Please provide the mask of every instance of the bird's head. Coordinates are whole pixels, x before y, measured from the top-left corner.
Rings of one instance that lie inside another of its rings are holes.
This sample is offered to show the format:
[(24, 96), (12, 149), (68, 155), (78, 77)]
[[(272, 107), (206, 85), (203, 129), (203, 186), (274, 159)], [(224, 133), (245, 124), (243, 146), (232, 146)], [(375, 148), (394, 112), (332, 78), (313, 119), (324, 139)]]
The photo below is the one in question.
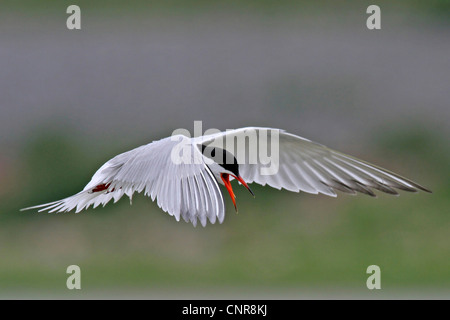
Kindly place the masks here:
[(203, 155), (211, 159), (216, 164), (215, 169), (220, 175), (222, 181), (229, 193), (235, 207), (236, 212), (237, 208), (235, 200), (235, 196), (230, 182), (230, 178), (239, 181), (254, 197), (254, 194), (248, 185), (240, 175), (239, 170), (239, 165), (234, 155), (226, 150), (215, 147), (202, 145), (202, 151)]

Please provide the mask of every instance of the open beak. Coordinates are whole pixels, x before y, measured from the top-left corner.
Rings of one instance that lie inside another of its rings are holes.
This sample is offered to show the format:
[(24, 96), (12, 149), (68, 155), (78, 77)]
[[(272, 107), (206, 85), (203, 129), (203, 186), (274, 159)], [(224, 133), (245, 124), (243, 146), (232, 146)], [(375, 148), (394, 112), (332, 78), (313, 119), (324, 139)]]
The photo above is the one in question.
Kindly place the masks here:
[(251, 193), (253, 197), (255, 197), (254, 193), (252, 191), (245, 181), (243, 180), (241, 176), (235, 177), (237, 176), (232, 176), (235, 178), (243, 185), (244, 185), (244, 188), (245, 186), (247, 190)]
[[(235, 208), (236, 212), (238, 212), (236, 203), (235, 199), (235, 195), (232, 188), (231, 184), (229, 180), (229, 174), (223, 173), (221, 175), (222, 181), (223, 181), (225, 186), (229, 193)], [(235, 178), (248, 189), (250, 193), (254, 196), (254, 194), (249, 187), (245, 181), (239, 176), (240, 177), (232, 176)]]

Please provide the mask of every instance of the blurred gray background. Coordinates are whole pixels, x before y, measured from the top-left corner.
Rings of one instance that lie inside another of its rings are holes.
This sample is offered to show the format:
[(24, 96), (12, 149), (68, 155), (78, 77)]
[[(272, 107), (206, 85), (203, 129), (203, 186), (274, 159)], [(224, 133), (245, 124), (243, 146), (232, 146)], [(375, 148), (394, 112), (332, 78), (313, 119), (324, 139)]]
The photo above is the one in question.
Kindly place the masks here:
[[(378, 2), (382, 13), (382, 30), (371, 31), (366, 28), (368, 2), (244, 1), (217, 3), (206, 1), (95, 2), (78, 1), (82, 14), (81, 31), (71, 31), (66, 28), (68, 2), (5, 1), (0, 4), (0, 284), (0, 297), (182, 297), (259, 297), (376, 297), (420, 296), (449, 297), (450, 272), (449, 211), (449, 156), (450, 80), (449, 1)], [(161, 138), (178, 128), (193, 130), (193, 120), (203, 120), (203, 130), (259, 126), (280, 128), (394, 170), (432, 189), (435, 194), (404, 194), (398, 198), (381, 195), (377, 200), (341, 195), (336, 199), (256, 188), (255, 200), (237, 190), (239, 215), (229, 209), (223, 225), (196, 228), (176, 221), (159, 210), (149, 199), (139, 196), (130, 208), (128, 201), (80, 214), (38, 214), (18, 211), (21, 207), (52, 201), (78, 192), (102, 163), (117, 154)], [(365, 288), (365, 268), (371, 264), (381, 264), (385, 289), (375, 295)], [(65, 290), (65, 268), (72, 263), (82, 266), (84, 287), (79, 294)]]

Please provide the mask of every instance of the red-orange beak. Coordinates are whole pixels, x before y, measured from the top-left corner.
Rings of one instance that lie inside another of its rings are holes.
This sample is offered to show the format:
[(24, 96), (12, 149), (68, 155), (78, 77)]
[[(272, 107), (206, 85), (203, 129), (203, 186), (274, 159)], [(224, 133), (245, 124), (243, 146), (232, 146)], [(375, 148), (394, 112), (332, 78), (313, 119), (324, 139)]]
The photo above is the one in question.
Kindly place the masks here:
[[(232, 188), (231, 184), (229, 180), (229, 174), (223, 173), (221, 173), (221, 177), (223, 181), (225, 186), (229, 193), (234, 205), (236, 212), (238, 211), (237, 208), (235, 199), (235, 195)], [(254, 196), (253, 192), (251, 190), (247, 184), (239, 175), (239, 177), (233, 176), (235, 178), (248, 189), (250, 193)]]
[(253, 197), (255, 197), (254, 193), (252, 191), (245, 181), (243, 180), (241, 176), (239, 176), (237, 177), (233, 175), (233, 177), (239, 181), (243, 186), (244, 184), (244, 188), (245, 186), (247, 190), (251, 193)]

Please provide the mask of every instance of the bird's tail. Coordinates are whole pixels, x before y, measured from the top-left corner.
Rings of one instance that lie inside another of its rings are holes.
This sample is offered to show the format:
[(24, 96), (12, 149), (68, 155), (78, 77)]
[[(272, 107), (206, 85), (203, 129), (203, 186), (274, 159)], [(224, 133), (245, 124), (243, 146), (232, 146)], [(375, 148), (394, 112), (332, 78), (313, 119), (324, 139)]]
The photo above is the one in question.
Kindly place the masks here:
[[(35, 209), (39, 209), (38, 212), (47, 211), (50, 213), (55, 212), (68, 212), (76, 208), (76, 213), (77, 213), (84, 209), (88, 209), (92, 204), (94, 209), (101, 204), (104, 206), (113, 198), (115, 203), (126, 193), (121, 189), (112, 191), (102, 190), (102, 192), (94, 192), (91, 190), (84, 190), (70, 197), (60, 200), (48, 203), (25, 208), (21, 209), (20, 211), (30, 210)], [(132, 194), (126, 194), (132, 199)]]

